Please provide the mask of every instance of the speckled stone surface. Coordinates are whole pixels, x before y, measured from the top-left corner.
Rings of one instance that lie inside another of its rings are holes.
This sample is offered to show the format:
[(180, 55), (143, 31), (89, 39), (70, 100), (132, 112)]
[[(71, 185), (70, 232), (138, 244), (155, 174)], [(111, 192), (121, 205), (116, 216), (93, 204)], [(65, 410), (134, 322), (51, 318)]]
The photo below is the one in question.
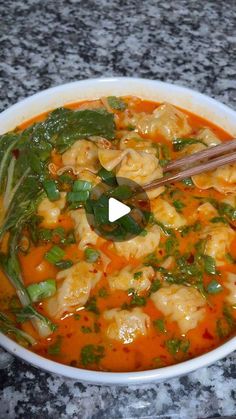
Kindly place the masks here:
[[(128, 1), (94, 0), (40, 0), (0, 0), (0, 106), (2, 110), (17, 101), (42, 89), (66, 82), (90, 77), (111, 76), (137, 76), (168, 81), (188, 86), (213, 96), (236, 109), (236, 1), (178, 0), (132, 0)], [(236, 380), (235, 353), (211, 366), (177, 379), (170, 380), (160, 384), (131, 387), (105, 387), (86, 385), (43, 372), (27, 365), (1, 350), (0, 355), (0, 418), (44, 419), (51, 418), (115, 419), (122, 418), (158, 418), (191, 419), (218, 416), (236, 416)]]

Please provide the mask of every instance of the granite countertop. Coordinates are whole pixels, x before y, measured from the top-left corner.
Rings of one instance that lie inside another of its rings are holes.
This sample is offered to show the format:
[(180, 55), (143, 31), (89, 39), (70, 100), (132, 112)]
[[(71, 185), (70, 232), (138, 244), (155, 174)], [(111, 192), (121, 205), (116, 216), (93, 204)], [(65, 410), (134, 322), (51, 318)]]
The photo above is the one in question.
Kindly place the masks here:
[[(40, 90), (62, 83), (90, 77), (111, 76), (137, 76), (168, 81), (191, 87), (218, 99), (236, 109), (236, 1), (178, 0), (119, 0), (112, 1), (106, 0), (55, 0), (11, 0), (0, 3), (0, 106), (2, 110), (15, 102)], [(0, 349), (0, 419), (27, 418), (43, 419), (52, 418), (114, 419), (119, 418), (158, 418), (191, 419), (218, 416), (236, 416), (236, 378), (235, 353), (207, 368), (202, 369), (177, 379), (168, 380), (164, 383), (130, 387), (104, 387), (87, 385), (37, 370)]]

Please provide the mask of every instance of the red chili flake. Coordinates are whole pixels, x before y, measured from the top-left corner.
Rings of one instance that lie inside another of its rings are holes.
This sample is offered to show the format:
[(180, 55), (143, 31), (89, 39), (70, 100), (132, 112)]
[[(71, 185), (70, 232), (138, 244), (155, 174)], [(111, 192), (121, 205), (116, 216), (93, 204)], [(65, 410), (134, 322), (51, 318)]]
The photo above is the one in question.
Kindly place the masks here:
[(20, 153), (19, 149), (13, 149), (12, 152), (13, 155), (17, 160), (18, 158), (20, 154)]
[(68, 337), (66, 338), (70, 338), (74, 335), (71, 333), (68, 333), (66, 336)]
[(187, 260), (189, 263), (193, 263), (194, 261), (194, 257), (192, 253)]
[(84, 320), (87, 321), (90, 319), (86, 316), (84, 316)]
[(130, 349), (125, 347), (123, 349), (124, 352), (129, 353), (130, 351)]
[(203, 336), (203, 338), (211, 340), (215, 339), (214, 338), (209, 332), (206, 328), (205, 330), (202, 336)]

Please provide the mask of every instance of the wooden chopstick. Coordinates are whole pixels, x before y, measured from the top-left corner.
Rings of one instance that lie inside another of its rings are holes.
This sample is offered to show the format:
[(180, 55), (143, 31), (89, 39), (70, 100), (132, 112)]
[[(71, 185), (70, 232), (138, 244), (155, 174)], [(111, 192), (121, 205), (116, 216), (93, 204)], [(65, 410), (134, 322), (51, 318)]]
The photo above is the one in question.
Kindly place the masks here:
[[(149, 184), (144, 185), (143, 188), (145, 190), (151, 190), (164, 185), (168, 183), (179, 181), (192, 176), (213, 170), (221, 166), (229, 164), (236, 162), (236, 150), (234, 152), (222, 155), (206, 162), (201, 163), (198, 165), (189, 168), (185, 168), (177, 173), (168, 175), (156, 180)], [(168, 172), (175, 169), (179, 167), (185, 167), (190, 164), (197, 163), (207, 158), (213, 157), (226, 152), (232, 151), (232, 149), (236, 149), (236, 140), (232, 140), (232, 141), (212, 147), (206, 150), (201, 151), (190, 156), (179, 159), (170, 163), (165, 167), (169, 167)]]
[(197, 162), (217, 156), (224, 154), (230, 151), (236, 150), (236, 139), (234, 139), (226, 142), (200, 151), (176, 160), (172, 161), (166, 165), (163, 169), (163, 173), (169, 172), (178, 168), (184, 167)]

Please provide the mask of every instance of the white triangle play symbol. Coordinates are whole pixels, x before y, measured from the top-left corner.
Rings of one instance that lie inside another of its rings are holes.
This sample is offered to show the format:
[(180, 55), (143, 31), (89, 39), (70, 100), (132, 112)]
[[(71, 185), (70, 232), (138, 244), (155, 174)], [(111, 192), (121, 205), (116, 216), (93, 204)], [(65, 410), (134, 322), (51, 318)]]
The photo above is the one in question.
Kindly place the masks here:
[(108, 210), (108, 218), (110, 222), (113, 222), (126, 215), (131, 211), (130, 207), (126, 205), (114, 198), (109, 198), (109, 200), (108, 205), (109, 203)]

